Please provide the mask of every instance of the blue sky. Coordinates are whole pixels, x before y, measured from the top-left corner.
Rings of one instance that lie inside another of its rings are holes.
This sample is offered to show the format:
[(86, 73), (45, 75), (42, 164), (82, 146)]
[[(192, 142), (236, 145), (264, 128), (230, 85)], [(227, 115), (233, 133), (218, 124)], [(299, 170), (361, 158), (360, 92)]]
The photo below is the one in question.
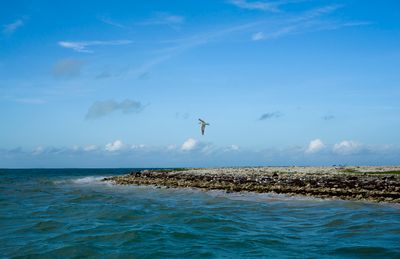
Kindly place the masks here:
[[(0, 167), (145, 167), (269, 165), (400, 164), (400, 101), (400, 4), (396, 1), (309, 1), (305, 0), (257, 1), (244, 0), (152, 1), (7, 1), (0, 10), (0, 115), (2, 122), (0, 133)], [(211, 123), (203, 137), (200, 133), (198, 117)]]

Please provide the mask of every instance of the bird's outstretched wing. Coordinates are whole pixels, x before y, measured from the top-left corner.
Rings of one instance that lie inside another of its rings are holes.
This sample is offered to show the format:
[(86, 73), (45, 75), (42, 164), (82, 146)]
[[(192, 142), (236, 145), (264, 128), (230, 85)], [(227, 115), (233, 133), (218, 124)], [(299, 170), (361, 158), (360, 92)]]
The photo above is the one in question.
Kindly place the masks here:
[(207, 123), (205, 121), (199, 118), (199, 121), (203, 123)]

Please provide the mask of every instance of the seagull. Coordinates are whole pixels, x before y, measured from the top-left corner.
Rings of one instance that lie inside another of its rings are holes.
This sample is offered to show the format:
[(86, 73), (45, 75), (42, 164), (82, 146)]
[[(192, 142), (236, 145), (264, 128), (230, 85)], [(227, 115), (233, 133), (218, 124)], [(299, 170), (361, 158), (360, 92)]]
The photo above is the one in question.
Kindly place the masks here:
[(210, 125), (210, 124), (201, 119), (198, 120), (200, 121), (199, 124), (201, 124), (201, 131), (202, 135), (204, 135), (205, 127), (209, 125)]

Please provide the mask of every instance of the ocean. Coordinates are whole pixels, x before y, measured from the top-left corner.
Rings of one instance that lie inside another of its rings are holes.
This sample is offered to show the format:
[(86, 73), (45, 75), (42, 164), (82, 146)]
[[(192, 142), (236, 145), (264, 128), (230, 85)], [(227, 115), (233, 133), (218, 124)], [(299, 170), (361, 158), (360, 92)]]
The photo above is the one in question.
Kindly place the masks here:
[(400, 258), (400, 204), (392, 204), (293, 197), (275, 194), (235, 193), (189, 189), (158, 188), (151, 186), (119, 186), (100, 181), (104, 177), (125, 173), (136, 169), (48, 169), (8, 170), (2, 169), (0, 175), (0, 258), (78, 258), (82, 257), (103, 258), (184, 258), (188, 257), (203, 258), (358, 258)]

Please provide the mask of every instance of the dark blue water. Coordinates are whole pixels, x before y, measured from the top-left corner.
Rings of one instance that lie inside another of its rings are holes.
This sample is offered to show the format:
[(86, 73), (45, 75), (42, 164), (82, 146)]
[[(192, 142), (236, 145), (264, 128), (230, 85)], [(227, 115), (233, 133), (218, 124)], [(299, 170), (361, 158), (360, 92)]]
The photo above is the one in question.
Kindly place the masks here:
[(110, 257), (114, 258), (169, 257), (227, 257), (326, 258), (400, 258), (400, 205), (285, 197), (281, 195), (243, 193), (229, 194), (218, 191), (205, 191), (189, 189), (171, 189), (140, 186), (116, 186), (99, 181), (102, 177), (126, 172), (126, 169), (67, 170), (0, 170), (0, 257), (38, 257), (43, 258), (66, 257)]

